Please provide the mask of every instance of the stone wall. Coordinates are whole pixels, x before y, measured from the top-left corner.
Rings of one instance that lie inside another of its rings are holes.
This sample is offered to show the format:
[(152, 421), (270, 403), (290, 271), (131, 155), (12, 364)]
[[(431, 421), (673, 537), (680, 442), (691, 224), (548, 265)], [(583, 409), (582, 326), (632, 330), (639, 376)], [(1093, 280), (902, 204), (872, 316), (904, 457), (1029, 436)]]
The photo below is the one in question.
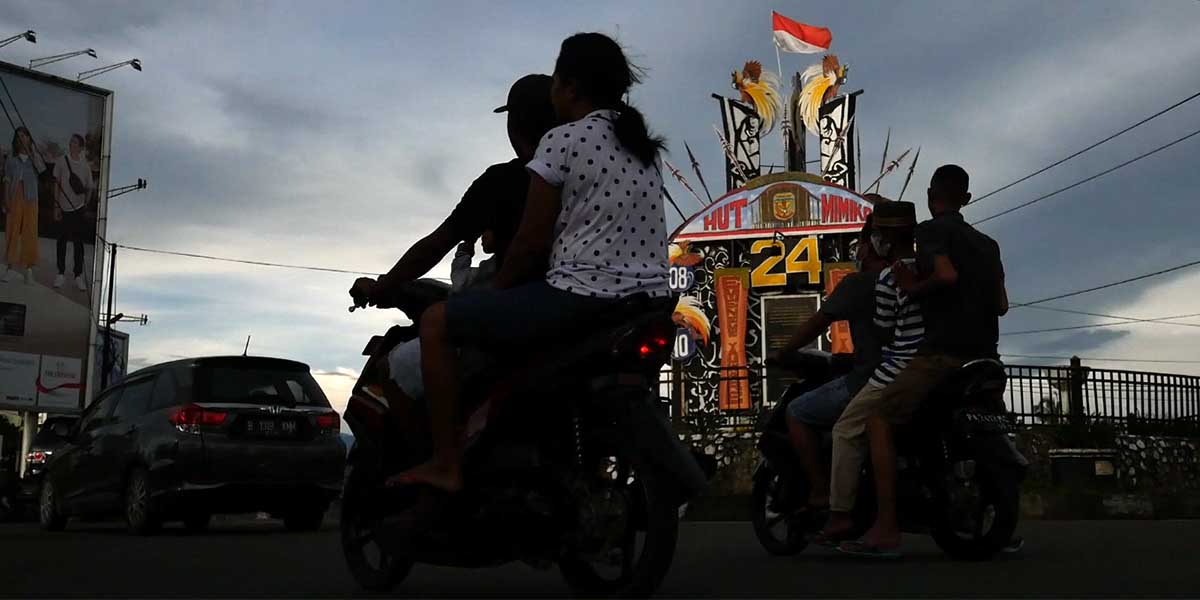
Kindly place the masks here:
[(1200, 491), (1200, 439), (1175, 437), (1119, 435), (1116, 439), (1118, 454), (1118, 480), (1122, 488), (1128, 491)]

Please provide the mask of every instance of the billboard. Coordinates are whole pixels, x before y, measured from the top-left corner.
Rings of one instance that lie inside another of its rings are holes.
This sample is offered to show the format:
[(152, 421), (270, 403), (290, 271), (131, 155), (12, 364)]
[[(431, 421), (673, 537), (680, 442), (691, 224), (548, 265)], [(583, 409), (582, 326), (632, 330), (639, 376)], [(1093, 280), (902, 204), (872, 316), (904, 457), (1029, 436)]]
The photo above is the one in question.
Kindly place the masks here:
[(0, 232), (0, 407), (56, 412), (78, 412), (88, 391), (95, 308), (98, 304), (96, 246), (105, 208), (112, 92), (73, 82), (0, 62), (0, 211)]
[[(104, 363), (107, 356), (108, 363), (108, 375), (107, 382), (110, 387), (121, 382), (128, 371), (129, 334), (113, 329), (108, 333), (104, 327), (98, 327), (96, 333), (94, 344), (94, 359), (92, 363), (95, 375), (96, 392), (101, 391), (99, 387), (103, 378), (99, 375), (105, 370)], [(108, 354), (106, 356), (104, 347), (107, 342), (108, 346)]]

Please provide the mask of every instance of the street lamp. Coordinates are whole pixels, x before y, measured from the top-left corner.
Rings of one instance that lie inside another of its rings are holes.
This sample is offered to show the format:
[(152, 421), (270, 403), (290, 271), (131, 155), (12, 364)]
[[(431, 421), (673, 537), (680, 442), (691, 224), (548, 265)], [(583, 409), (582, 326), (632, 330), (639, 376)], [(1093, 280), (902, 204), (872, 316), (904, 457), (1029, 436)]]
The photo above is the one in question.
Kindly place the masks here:
[(140, 59), (133, 59), (87, 71), (81, 72), (77, 75), (77, 81), (82, 81), (110, 71), (118, 69), (127, 65), (132, 67), (137, 71), (142, 71), (142, 67)]
[(2, 40), (0, 40), (0, 47), (6, 46), (21, 39), (24, 39), (31, 43), (37, 43), (36, 34), (33, 30), (28, 30), (23, 32)]
[(98, 58), (96, 53), (91, 47), (83, 50), (45, 57), (30, 60), (29, 65), (30, 69), (40, 67), (81, 55), (85, 54), (93, 58)]
[(139, 177), (136, 183), (111, 189), (108, 191), (107, 198), (111, 199), (127, 193), (146, 189), (148, 185), (148, 181)]

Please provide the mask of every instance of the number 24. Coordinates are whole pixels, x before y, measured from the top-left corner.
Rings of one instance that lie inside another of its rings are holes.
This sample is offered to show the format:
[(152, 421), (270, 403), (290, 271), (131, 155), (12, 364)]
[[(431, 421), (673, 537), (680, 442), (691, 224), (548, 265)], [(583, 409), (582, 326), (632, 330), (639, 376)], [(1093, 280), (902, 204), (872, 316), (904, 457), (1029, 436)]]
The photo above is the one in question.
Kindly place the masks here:
[[(807, 284), (819, 284), (822, 267), (819, 255), (819, 246), (815, 237), (805, 237), (798, 240), (786, 257), (780, 256), (765, 256), (763, 261), (751, 271), (751, 287), (773, 287), (786, 285), (788, 275), (802, 273), (807, 274)], [(758, 254), (771, 247), (784, 245), (783, 243), (772, 239), (757, 240), (751, 245), (750, 254)], [(771, 272), (782, 260), (785, 264), (783, 273)]]

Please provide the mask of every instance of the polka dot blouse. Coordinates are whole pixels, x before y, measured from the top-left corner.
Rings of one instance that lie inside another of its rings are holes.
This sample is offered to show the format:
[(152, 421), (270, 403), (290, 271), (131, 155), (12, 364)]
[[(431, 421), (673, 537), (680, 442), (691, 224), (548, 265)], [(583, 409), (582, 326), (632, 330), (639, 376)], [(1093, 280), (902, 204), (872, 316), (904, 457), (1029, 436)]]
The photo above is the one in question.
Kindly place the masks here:
[(553, 287), (581, 295), (618, 299), (641, 291), (656, 297), (668, 296), (665, 217), (661, 197), (661, 166), (647, 165), (621, 147), (613, 130), (616, 111), (598, 110), (579, 120), (553, 129), (542, 138), (535, 156), (526, 166), (552, 186), (561, 188), (562, 208), (555, 225), (555, 239), (546, 280)]

